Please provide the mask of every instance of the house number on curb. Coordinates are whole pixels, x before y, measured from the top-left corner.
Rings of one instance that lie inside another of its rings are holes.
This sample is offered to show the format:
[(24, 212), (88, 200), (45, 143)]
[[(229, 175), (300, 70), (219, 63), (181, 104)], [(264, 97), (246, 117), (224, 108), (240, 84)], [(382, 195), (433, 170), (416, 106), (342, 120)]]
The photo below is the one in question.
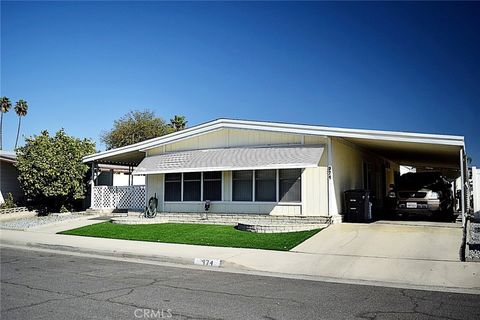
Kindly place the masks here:
[(194, 259), (194, 263), (195, 265), (210, 266), (215, 267), (219, 267), (221, 263), (221, 260), (219, 259), (208, 259), (196, 258)]

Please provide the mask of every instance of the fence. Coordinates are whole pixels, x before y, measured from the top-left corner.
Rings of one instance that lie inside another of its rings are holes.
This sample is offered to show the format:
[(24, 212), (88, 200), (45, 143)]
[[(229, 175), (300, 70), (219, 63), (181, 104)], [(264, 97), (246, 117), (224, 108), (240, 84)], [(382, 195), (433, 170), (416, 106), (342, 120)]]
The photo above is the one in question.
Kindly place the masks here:
[(29, 211), (28, 208), (24, 207), (16, 207), (12, 208), (0, 209), (0, 215), (3, 214), (7, 214), (23, 212), (27, 212)]
[(94, 186), (92, 196), (92, 208), (97, 209), (143, 209), (146, 204), (146, 189), (144, 185), (138, 186)]

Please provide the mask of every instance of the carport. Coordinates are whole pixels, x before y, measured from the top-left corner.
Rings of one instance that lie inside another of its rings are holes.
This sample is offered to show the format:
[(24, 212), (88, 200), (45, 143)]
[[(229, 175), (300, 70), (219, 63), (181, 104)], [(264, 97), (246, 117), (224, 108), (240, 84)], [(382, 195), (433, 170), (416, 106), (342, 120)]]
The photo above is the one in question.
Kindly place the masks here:
[(417, 172), (424, 171), (439, 171), (453, 183), (455, 190), (461, 190), (460, 212), (463, 224), (465, 220), (465, 213), (468, 209), (468, 203), (466, 194), (467, 180), (467, 166), (465, 152), (464, 136), (440, 135), (435, 135), (412, 133), (397, 133), (395, 137), (391, 137), (386, 136), (373, 139), (360, 137), (344, 137), (343, 139), (359, 148), (372, 153), (391, 162), (401, 165), (415, 167)]

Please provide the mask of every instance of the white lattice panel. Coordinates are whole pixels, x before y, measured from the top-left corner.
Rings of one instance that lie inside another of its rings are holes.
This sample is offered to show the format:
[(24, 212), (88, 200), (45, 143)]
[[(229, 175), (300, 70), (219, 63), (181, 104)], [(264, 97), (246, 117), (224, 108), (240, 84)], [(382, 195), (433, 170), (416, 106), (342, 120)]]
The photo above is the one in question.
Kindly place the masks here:
[(93, 186), (93, 196), (92, 207), (100, 209), (143, 209), (146, 204), (146, 190), (145, 186)]

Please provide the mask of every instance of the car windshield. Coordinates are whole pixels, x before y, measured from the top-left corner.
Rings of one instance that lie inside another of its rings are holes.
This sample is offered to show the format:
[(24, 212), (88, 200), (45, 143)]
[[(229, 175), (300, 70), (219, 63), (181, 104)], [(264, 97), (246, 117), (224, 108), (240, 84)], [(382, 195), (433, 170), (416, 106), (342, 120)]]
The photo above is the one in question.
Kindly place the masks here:
[(408, 173), (401, 176), (400, 177), (397, 184), (399, 188), (403, 189), (406, 188), (412, 189), (431, 188), (436, 185), (442, 185), (446, 183), (440, 174), (435, 172), (429, 172), (427, 173)]

